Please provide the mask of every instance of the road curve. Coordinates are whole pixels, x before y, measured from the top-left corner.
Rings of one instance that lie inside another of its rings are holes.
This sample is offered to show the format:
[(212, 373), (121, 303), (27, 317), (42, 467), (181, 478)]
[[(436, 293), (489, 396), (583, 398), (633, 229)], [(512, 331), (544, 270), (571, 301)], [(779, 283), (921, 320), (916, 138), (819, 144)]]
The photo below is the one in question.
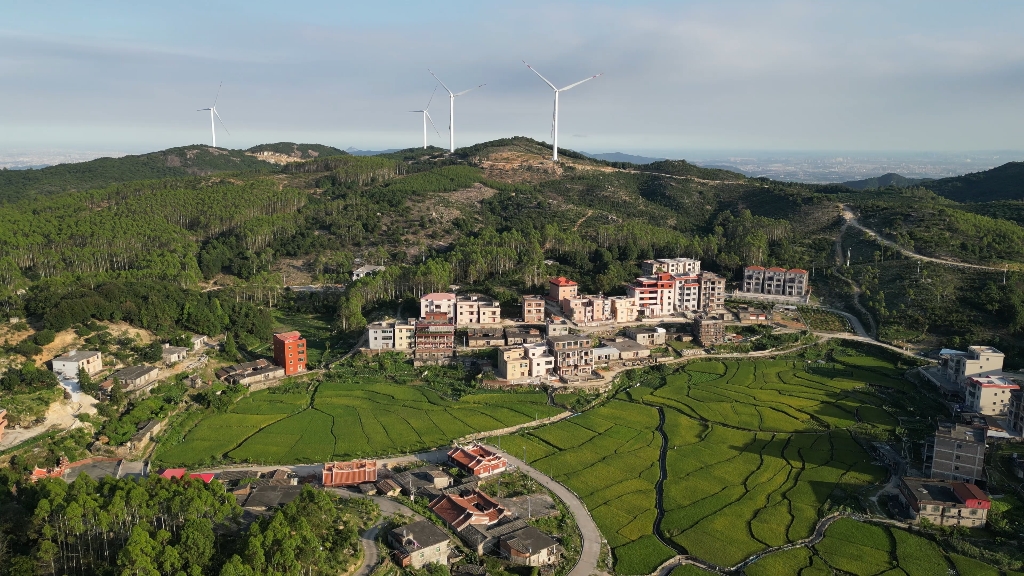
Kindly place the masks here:
[[(501, 451), (511, 465), (515, 466), (527, 474), (546, 488), (550, 490), (564, 502), (575, 519), (582, 538), (582, 549), (580, 557), (575, 567), (566, 576), (590, 576), (601, 571), (598, 568), (602, 540), (601, 533), (586, 507), (577, 495), (558, 482), (521, 460), (505, 452)], [(490, 450), (498, 451), (496, 447), (488, 446)]]
[(1003, 272), (1006, 268), (999, 268), (925, 256), (903, 247), (883, 237), (873, 230), (859, 223), (851, 210), (845, 205), (840, 205), (842, 216), (848, 225), (852, 226), (866, 233), (879, 243), (897, 250), (904, 255), (911, 258), (950, 266), (981, 270), (999, 272)]

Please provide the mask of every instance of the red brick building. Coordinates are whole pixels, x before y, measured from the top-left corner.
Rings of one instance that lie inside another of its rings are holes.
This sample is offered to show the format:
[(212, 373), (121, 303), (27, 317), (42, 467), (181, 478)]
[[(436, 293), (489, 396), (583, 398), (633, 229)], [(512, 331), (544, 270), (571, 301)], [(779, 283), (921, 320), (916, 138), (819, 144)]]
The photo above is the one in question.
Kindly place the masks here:
[(506, 458), (478, 444), (468, 447), (470, 448), (456, 447), (448, 452), (449, 460), (456, 466), (472, 475), (484, 477), (504, 471), (508, 465)]
[(326, 487), (351, 486), (366, 483), (372, 483), (377, 481), (377, 460), (353, 460), (355, 461), (325, 463), (322, 475), (322, 484)]
[(297, 331), (275, 334), (273, 339), (274, 359), (276, 364), (284, 368), (286, 376), (305, 371), (307, 362), (306, 347), (306, 342)]

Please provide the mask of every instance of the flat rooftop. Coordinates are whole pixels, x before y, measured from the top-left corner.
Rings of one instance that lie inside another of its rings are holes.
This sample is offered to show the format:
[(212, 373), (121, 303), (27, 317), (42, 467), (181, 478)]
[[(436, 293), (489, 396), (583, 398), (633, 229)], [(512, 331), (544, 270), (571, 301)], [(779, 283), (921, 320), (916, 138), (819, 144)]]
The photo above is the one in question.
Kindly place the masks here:
[(100, 354), (100, 351), (88, 351), (72, 350), (63, 355), (55, 358), (52, 360), (56, 361), (79, 362)]
[(1003, 353), (997, 349), (991, 346), (970, 346), (967, 350), (983, 354), (994, 354), (1003, 355)]
[(985, 432), (981, 427), (967, 426), (957, 424), (945, 423), (940, 423), (936, 432), (936, 436), (971, 442), (984, 443), (986, 438)]

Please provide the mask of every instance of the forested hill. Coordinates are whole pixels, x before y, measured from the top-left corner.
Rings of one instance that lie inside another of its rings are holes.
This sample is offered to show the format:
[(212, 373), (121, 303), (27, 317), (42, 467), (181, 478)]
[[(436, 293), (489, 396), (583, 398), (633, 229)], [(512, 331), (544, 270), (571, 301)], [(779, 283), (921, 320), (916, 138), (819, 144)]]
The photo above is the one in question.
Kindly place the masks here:
[(910, 178), (894, 173), (888, 173), (881, 176), (858, 180), (843, 182), (842, 185), (854, 190), (867, 190), (883, 188), (890, 186), (901, 187), (915, 186), (931, 179), (920, 179)]
[[(206, 175), (221, 172), (273, 170), (273, 165), (241, 150), (231, 150), (200, 145), (193, 145), (139, 155), (132, 155), (119, 158), (101, 158), (87, 162), (57, 165), (35, 170), (0, 170), (0, 203), (11, 202), (39, 195), (51, 195), (64, 192), (90, 190), (118, 183), (142, 180), (149, 180), (192, 175)], [(336, 149), (330, 149), (337, 153), (341, 153)]]
[(1024, 200), (1024, 162), (1010, 162), (989, 170), (925, 182), (920, 185), (941, 196), (958, 202), (967, 203), (989, 202), (1004, 200)]

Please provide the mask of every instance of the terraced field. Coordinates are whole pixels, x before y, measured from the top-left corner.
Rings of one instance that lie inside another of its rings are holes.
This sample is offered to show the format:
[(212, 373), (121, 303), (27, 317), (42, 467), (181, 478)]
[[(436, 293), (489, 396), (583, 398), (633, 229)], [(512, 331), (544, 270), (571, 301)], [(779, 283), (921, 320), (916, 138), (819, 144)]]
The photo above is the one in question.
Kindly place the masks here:
[[(853, 434), (887, 435), (897, 423), (892, 406), (919, 396), (913, 384), (897, 378), (901, 371), (881, 358), (851, 355), (838, 357), (831, 364), (784, 361), (696, 362), (659, 379), (650, 377), (593, 410), (551, 426), (502, 438), (502, 445), (573, 489), (584, 500), (613, 550), (617, 574), (646, 574), (675, 554), (685, 552), (722, 566), (731, 566), (760, 551), (807, 537), (830, 506), (855, 502), (858, 494), (883, 478), (883, 470), (874, 465)], [(665, 472), (663, 485), (658, 484), (663, 464)]]
[[(745, 568), (746, 576), (801, 576), (840, 573), (858, 576), (946, 576), (953, 573), (962, 576), (1001, 576), (1004, 572), (983, 562), (955, 554), (947, 554), (934, 542), (926, 538), (900, 529), (862, 523), (851, 519), (841, 519), (832, 524), (821, 541), (812, 547), (792, 549), (767, 555)], [(1017, 573), (1005, 572), (1011, 576)]]
[(285, 393), (272, 389), (254, 393), (233, 405), (227, 412), (208, 415), (190, 430), (179, 444), (160, 446), (154, 459), (162, 464), (191, 466), (223, 460), (260, 463), (302, 463), (413, 452), (445, 445), (454, 439), (477, 432), (498, 429), (558, 414), (560, 409), (546, 405), (547, 396), (541, 392), (524, 394), (476, 393), (463, 396), (457, 401), (447, 400), (426, 386), (394, 383), (380, 376), (363, 375), (358, 378), (347, 377), (324, 382), (311, 391)]

